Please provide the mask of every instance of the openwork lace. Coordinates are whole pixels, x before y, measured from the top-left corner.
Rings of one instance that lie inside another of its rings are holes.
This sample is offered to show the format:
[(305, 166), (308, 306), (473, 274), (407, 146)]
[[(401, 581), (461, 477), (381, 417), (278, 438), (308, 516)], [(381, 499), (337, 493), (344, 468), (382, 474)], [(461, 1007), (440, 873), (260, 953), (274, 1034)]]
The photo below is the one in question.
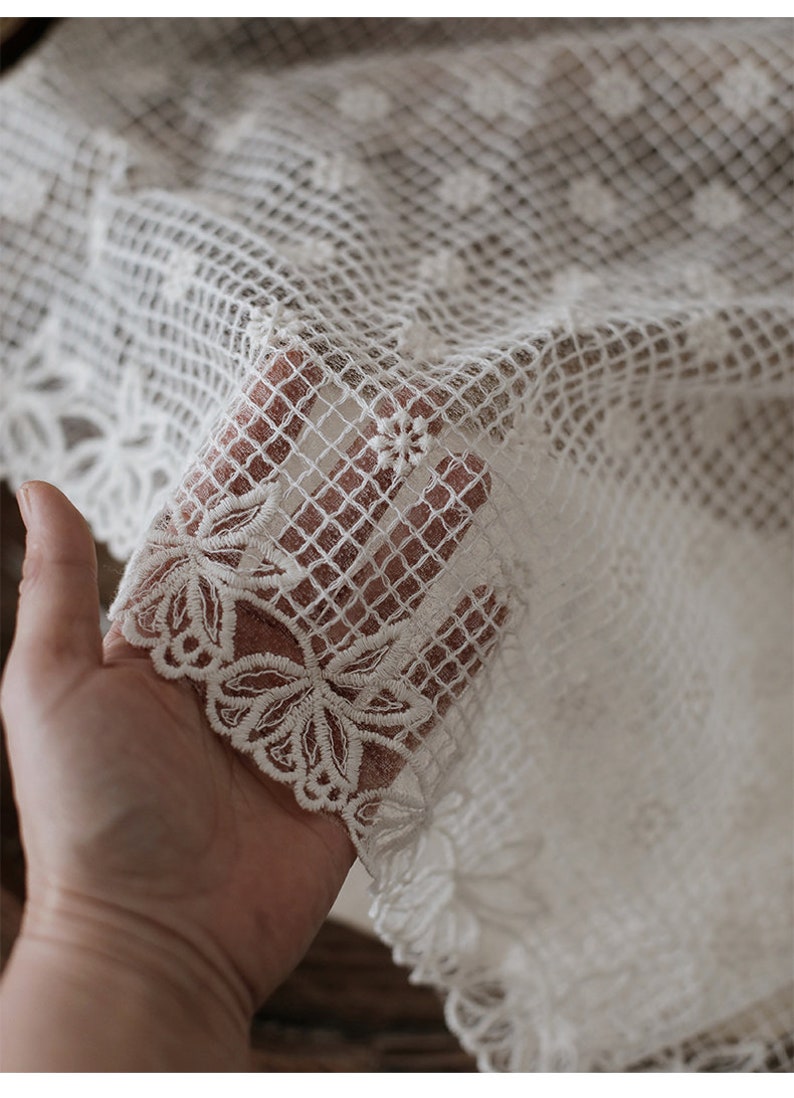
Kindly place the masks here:
[(11, 484), (36, 476), (63, 486), (127, 568), (111, 613), (164, 677), (191, 682), (213, 727), (309, 807), (340, 816), (372, 876), (374, 923), (397, 957), (445, 994), (449, 1024), (486, 1070), (776, 1070), (791, 1068), (792, 558), (791, 23), (768, 20), (68, 20), (2, 82), (3, 384), (0, 464)]

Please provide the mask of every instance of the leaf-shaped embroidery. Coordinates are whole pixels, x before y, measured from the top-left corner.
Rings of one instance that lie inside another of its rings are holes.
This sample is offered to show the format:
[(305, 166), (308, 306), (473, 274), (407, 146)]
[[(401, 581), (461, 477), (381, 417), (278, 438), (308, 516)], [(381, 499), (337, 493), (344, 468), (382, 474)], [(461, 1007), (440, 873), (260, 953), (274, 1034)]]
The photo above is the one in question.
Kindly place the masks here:
[(314, 777), (319, 779), (320, 772), (324, 772), (327, 779), (336, 787), (352, 792), (357, 786), (363, 753), (364, 732), (355, 722), (336, 709), (325, 707), (319, 715), (315, 725), (320, 745), (323, 763), (314, 773)]
[(377, 648), (365, 650), (349, 663), (342, 674), (347, 681), (353, 675), (368, 675), (375, 671), (388, 653), (390, 644), (384, 644)]
[(215, 711), (220, 720), (227, 728), (232, 729), (238, 726), (246, 715), (246, 709), (242, 707), (235, 707), (227, 705), (216, 704)]
[[(302, 685), (303, 674), (301, 668), (293, 664), (288, 670), (282, 670), (269, 665), (247, 668), (228, 678), (224, 685), (224, 692), (233, 696), (257, 697), (263, 694), (288, 687), (293, 689)], [(292, 661), (284, 661), (286, 665)]]
[[(243, 509), (235, 509), (214, 520), (210, 536), (214, 538), (226, 538), (233, 534), (238, 535), (244, 532), (245, 528), (255, 522), (261, 510), (261, 502), (257, 502)], [(236, 542), (238, 538), (230, 539)]]
[(243, 554), (242, 548), (234, 546), (226, 546), (219, 549), (206, 549), (203, 554), (207, 560), (218, 566), (220, 570), (227, 572), (236, 569)]
[(185, 582), (172, 597), (168, 605), (168, 614), (171, 631), (174, 633), (181, 631), (184, 626), (188, 613), (188, 586)]
[(221, 631), (223, 612), (223, 605), (217, 588), (203, 577), (199, 577), (198, 589), (202, 612), (202, 622), (205, 633), (216, 647), (221, 644)]
[(377, 832), (372, 832), (379, 850), (385, 850), (398, 845), (427, 819), (427, 808), (423, 802), (406, 798), (395, 801), (393, 792), (384, 799), (384, 788), (360, 794), (349, 803), (347, 817), (359, 829), (368, 829), (377, 824)]
[(276, 700), (265, 709), (256, 726), (257, 733), (264, 737), (283, 727), (286, 721), (294, 715), (296, 710), (304, 700), (308, 687)]
[[(270, 555), (262, 560), (247, 573), (255, 578), (262, 580), (274, 580), (281, 581), (293, 572), (300, 578), (305, 574), (303, 569), (299, 570), (289, 567), (289, 562), (281, 559), (282, 555), (273, 549), (269, 550)], [(291, 586), (297, 581), (292, 580)]]
[(159, 605), (157, 601), (153, 601), (139, 609), (136, 607), (135, 619), (138, 632), (143, 635), (153, 639), (159, 636), (159, 632), (156, 621)]
[(159, 591), (168, 587), (170, 579), (173, 573), (184, 567), (185, 561), (184, 553), (179, 548), (172, 548), (164, 559), (159, 560), (155, 566), (145, 577), (142, 583), (148, 597), (152, 597)]
[(410, 701), (406, 699), (399, 699), (386, 687), (381, 693), (367, 702), (366, 709), (367, 712), (386, 714), (406, 714), (410, 711), (411, 707)]
[(345, 782), (349, 782), (348, 770), (349, 748), (348, 739), (345, 729), (334, 713), (327, 709), (324, 712), (325, 722), (328, 732), (328, 740), (331, 758), (338, 774)]
[(315, 767), (319, 761), (320, 753), (314, 717), (310, 717), (306, 722), (302, 731), (301, 740), (304, 755), (310, 767)]
[(289, 735), (274, 743), (266, 745), (266, 754), (276, 768), (286, 773), (292, 773), (296, 768), (293, 747), (291, 736)]
[(386, 679), (391, 679), (404, 659), (406, 646), (406, 632), (401, 624), (382, 627), (372, 636), (360, 637), (332, 659), (324, 669), (325, 678), (336, 685), (343, 687), (373, 688)]
[(398, 724), (401, 729), (416, 728), (432, 717), (432, 707), (426, 698), (403, 682), (392, 680), (384, 685), (377, 694), (360, 702), (358, 706), (358, 720), (379, 727), (392, 727)]
[(205, 516), (200, 528), (200, 536), (239, 546), (243, 540), (250, 540), (256, 530), (261, 529), (272, 519), (280, 498), (280, 492), (275, 484), (269, 483), (258, 487), (242, 496), (238, 497), (231, 495), (224, 499)]

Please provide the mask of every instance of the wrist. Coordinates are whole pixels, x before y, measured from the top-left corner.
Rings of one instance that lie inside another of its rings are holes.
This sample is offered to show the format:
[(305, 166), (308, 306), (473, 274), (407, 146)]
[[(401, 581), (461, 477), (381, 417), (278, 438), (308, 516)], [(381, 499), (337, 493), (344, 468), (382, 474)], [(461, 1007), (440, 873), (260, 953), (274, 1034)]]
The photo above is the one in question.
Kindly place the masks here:
[(26, 909), (23, 925), (3, 982), (4, 1070), (171, 1071), (247, 1071), (251, 1004), (243, 983), (189, 935), (146, 914), (62, 890), (52, 890)]

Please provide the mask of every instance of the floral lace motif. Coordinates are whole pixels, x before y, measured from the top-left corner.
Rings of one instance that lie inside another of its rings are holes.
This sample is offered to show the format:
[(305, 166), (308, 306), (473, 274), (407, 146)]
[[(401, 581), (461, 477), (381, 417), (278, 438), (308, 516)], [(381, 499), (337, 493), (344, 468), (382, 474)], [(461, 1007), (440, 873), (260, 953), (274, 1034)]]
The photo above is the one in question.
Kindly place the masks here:
[(235, 629), (235, 601), (242, 597), (261, 606), (263, 593), (288, 591), (305, 575), (292, 559), (276, 547), (267, 531), (280, 503), (280, 487), (269, 482), (240, 497), (227, 497), (196, 519), (187, 522), (178, 506), (169, 513), (167, 526), (162, 522), (151, 532), (144, 551), (137, 558), (137, 567), (145, 571), (146, 577), (127, 638), (150, 648), (157, 667), (165, 677), (203, 679), (221, 665), (230, 650)]
[(328, 154), (317, 157), (313, 163), (311, 177), (313, 185), (320, 190), (334, 194), (338, 194), (361, 183), (364, 176), (364, 166), (358, 161), (341, 154)]
[[(390, 626), (359, 640), (323, 663), (317, 658), (308, 635), (291, 631), (302, 653), (300, 662), (267, 652), (246, 657), (223, 668), (222, 679), (211, 682), (208, 692), (209, 712), (240, 747), (256, 738), (258, 759), (263, 754), (280, 772), (300, 779), (304, 794), (315, 806), (332, 808), (341, 796), (349, 797), (358, 790), (363, 745), (369, 741), (391, 749), (432, 717), (429, 703), (400, 675), (410, 661), (407, 631), (401, 626)], [(279, 616), (282, 626), (289, 629), (289, 622)]]
[(615, 70), (600, 73), (591, 85), (590, 95), (597, 108), (610, 118), (617, 120), (632, 113), (642, 105), (644, 98), (642, 84), (636, 77), (625, 71)]
[(114, 555), (122, 559), (136, 542), (166, 488), (176, 461), (172, 454), (166, 417), (145, 402), (140, 378), (129, 369), (109, 404), (89, 388), (90, 365), (61, 349), (61, 325), (58, 316), (52, 313), (14, 365), (6, 408), (6, 437), (0, 436), (0, 464), (15, 483), (36, 476), (66, 485), (75, 505), (91, 514), (95, 537), (107, 542)]
[[(380, 928), (416, 972), (446, 993), (448, 1021), (487, 1070), (674, 1069), (759, 1070), (772, 1034), (791, 1033), (790, 1004), (773, 1003), (789, 955), (790, 927), (791, 522), (789, 206), (781, 169), (789, 134), (790, 26), (770, 20), (634, 21), (620, 24), (487, 20), (65, 21), (2, 81), (5, 183), (0, 208), (10, 278), (2, 280), (4, 359), (0, 452), (11, 481), (41, 476), (63, 487), (118, 557), (132, 557), (113, 613), (164, 675), (193, 685), (213, 727), (311, 806), (340, 815), (376, 879)], [(779, 1063), (791, 1066), (791, 1043), (779, 1042)]]
[[(360, 548), (363, 514), (345, 520), (314, 536), (317, 508), (327, 508), (343, 482), (362, 506), (379, 511), (378, 493), (395, 494), (428, 456), (442, 424), (432, 399), (403, 389), (383, 401), (326, 485), (292, 515), (285, 512), (280, 466), (290, 457), (295, 436), (309, 424), (305, 413), (318, 397), (319, 370), (304, 365), (302, 352), (274, 358), (266, 374), (250, 384), (230, 424), (222, 425), (132, 560), (111, 614), (120, 618), (126, 639), (149, 650), (156, 669), (167, 678), (191, 680), (202, 695), (210, 725), (254, 758), (265, 771), (292, 783), (302, 804), (344, 814), (355, 836), (368, 827), (381, 809), (393, 777), (412, 762), (412, 752), (493, 648), (508, 610), (493, 590), (482, 587), (464, 597), (451, 617), (419, 644), (411, 611), (425, 598), (424, 586), (440, 571), (441, 559), (422, 567), (423, 581), (409, 571), (410, 561), (426, 562), (428, 553), (450, 556), (487, 494), (481, 463), (470, 456), (447, 455), (434, 469), (421, 501), (409, 509), (403, 525), (354, 573), (342, 566), (333, 582), (326, 562), (346, 539), (351, 562)], [(393, 583), (414, 588), (402, 606), (393, 607)], [(437, 516), (427, 525), (428, 506)]]
[(490, 176), (476, 169), (463, 169), (457, 172), (449, 174), (443, 178), (438, 188), (438, 195), (442, 202), (461, 214), (468, 212), (483, 205), (492, 193), (494, 188), (494, 181)]
[(571, 182), (568, 193), (568, 201), (571, 212), (587, 225), (594, 228), (607, 226), (615, 221), (618, 208), (617, 199), (611, 190), (595, 176), (589, 175)]
[(378, 88), (367, 85), (360, 85), (346, 89), (340, 94), (337, 100), (337, 106), (341, 114), (353, 121), (363, 123), (376, 121), (386, 118), (391, 109), (391, 100), (388, 94)]
[(377, 430), (371, 444), (378, 454), (377, 468), (387, 468), (393, 470), (398, 477), (408, 473), (411, 467), (417, 467), (429, 451), (431, 438), (426, 420), (422, 416), (412, 417), (405, 409), (401, 409), (388, 418), (377, 420)]
[(695, 194), (692, 201), (692, 211), (695, 221), (706, 228), (716, 231), (728, 228), (741, 220), (745, 212), (745, 207), (741, 198), (720, 180), (715, 180), (701, 188)]

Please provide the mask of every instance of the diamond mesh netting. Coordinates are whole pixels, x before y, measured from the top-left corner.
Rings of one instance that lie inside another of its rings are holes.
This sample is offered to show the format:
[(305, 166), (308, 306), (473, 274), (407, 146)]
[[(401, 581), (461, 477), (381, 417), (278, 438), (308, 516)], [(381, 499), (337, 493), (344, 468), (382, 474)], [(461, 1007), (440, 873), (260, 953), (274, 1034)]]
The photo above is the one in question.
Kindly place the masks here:
[(792, 1065), (792, 292), (791, 21), (347, 20), (120, 20), (67, 21), (2, 84), (3, 371), (2, 468), (12, 485), (35, 476), (61, 485), (127, 567), (112, 613), (164, 676), (192, 681), (214, 729), (293, 789), (302, 805), (342, 816), (373, 879), (375, 926), (400, 959), (445, 993), (449, 1024), (485, 1070), (782, 1070)]

